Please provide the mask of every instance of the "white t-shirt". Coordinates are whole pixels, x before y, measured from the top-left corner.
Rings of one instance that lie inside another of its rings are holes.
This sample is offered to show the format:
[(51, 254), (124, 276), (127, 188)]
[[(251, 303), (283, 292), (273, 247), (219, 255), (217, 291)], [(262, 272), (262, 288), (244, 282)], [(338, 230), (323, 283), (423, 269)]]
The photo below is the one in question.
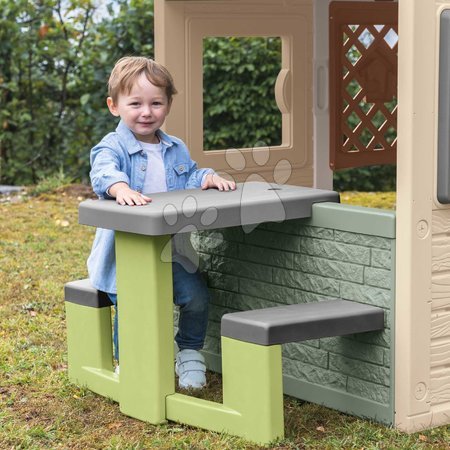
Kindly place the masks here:
[(149, 194), (157, 192), (167, 192), (166, 176), (162, 152), (162, 146), (161, 142), (155, 144), (147, 143), (139, 141), (143, 149), (147, 155), (147, 166), (143, 189), (142, 192), (145, 194)]
[[(143, 189), (143, 193), (147, 195), (158, 192), (167, 192), (166, 176), (162, 152), (162, 143), (154, 144), (138, 141), (147, 155), (147, 166)], [(176, 262), (180, 263), (189, 274), (197, 271), (199, 259), (197, 254), (193, 248), (190, 239), (190, 233), (179, 233), (172, 236), (171, 242), (172, 244), (172, 254), (171, 259)]]

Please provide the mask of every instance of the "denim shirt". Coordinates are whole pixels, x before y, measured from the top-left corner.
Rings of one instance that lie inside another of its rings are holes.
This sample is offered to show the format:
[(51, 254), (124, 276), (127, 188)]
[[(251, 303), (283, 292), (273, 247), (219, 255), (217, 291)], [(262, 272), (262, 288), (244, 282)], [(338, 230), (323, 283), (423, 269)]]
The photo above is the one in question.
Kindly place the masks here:
[[(93, 189), (99, 198), (112, 199), (106, 191), (116, 182), (125, 182), (134, 190), (142, 193), (147, 167), (147, 155), (130, 129), (121, 121), (114, 132), (107, 134), (91, 151), (91, 169), (90, 176)], [(199, 188), (205, 175), (215, 172), (211, 169), (198, 169), (196, 162), (192, 160), (186, 146), (180, 139), (166, 134), (158, 129), (157, 134), (162, 144), (162, 151), (167, 187), (168, 191), (186, 189)], [(89, 277), (93, 286), (97, 289), (109, 293), (116, 293), (116, 273), (114, 231), (98, 228), (96, 233), (91, 252), (87, 262)]]

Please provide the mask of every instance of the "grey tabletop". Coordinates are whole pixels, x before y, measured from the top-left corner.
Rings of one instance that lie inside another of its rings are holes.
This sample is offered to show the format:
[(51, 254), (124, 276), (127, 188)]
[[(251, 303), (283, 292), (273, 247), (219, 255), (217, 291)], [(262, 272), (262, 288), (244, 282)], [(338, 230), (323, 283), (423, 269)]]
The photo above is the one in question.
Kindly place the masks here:
[(290, 219), (310, 217), (313, 204), (319, 202), (339, 202), (339, 194), (333, 191), (288, 185), (271, 184), (263, 182), (248, 182), (238, 184), (235, 191), (226, 191), (193, 189), (151, 194), (152, 202), (144, 206), (122, 206), (111, 200), (86, 200), (79, 205), (79, 223), (114, 230), (146, 235), (164, 235), (197, 230), (214, 229), (228, 227), (253, 225), (265, 222), (278, 222)]

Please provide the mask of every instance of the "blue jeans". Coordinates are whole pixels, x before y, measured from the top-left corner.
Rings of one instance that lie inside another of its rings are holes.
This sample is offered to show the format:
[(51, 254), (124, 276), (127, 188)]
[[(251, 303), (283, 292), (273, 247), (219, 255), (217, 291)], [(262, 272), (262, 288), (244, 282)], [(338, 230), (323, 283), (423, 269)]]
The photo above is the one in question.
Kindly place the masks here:
[[(180, 350), (187, 349), (199, 350), (203, 347), (208, 320), (208, 315), (209, 293), (205, 282), (198, 271), (194, 273), (190, 273), (185, 270), (181, 264), (174, 262), (172, 264), (174, 305), (179, 306), (179, 313), (178, 330), (175, 339)], [(113, 344), (114, 342), (114, 358), (119, 361), (118, 324), (118, 302), (117, 295), (108, 293), (109, 298), (115, 306), (116, 313), (114, 319)]]

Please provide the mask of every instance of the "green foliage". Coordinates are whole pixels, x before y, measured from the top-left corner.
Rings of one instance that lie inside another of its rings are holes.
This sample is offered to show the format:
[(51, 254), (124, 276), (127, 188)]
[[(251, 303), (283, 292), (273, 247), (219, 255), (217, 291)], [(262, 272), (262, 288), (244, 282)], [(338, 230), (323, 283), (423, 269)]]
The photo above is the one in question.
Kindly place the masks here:
[(93, 0), (72, 0), (66, 3), (59, 0), (0, 0), (0, 108), (0, 182), (11, 184), (29, 184), (60, 170), (77, 179), (86, 179), (89, 166), (89, 149), (105, 134), (114, 127), (105, 105), (107, 77), (115, 61), (126, 54), (153, 54), (153, 34), (152, 30), (153, 10), (151, 1), (137, 0), (110, 0), (107, 4), (107, 14), (96, 20), (97, 3)]
[(70, 178), (60, 169), (59, 171), (41, 179), (38, 181), (37, 185), (32, 188), (29, 193), (32, 195), (38, 195), (55, 191), (56, 189), (61, 188), (70, 184), (74, 181)]
[(203, 75), (204, 97), (204, 148), (210, 150), (216, 149), (241, 148), (267, 145), (270, 146), (281, 145), (281, 114), (276, 105), (274, 94), (275, 81), (281, 67), (281, 38), (246, 38), (232, 37), (230, 38), (209, 38), (204, 40)]
[(396, 165), (378, 165), (376, 166), (372, 166), (348, 169), (335, 172), (333, 178), (333, 188), (338, 191), (344, 191), (348, 190), (363, 191), (367, 192), (372, 191), (395, 191), (396, 187)]
[[(105, 104), (107, 79), (114, 64), (120, 57), (127, 55), (140, 55), (153, 56), (153, 0), (107, 0), (100, 14), (99, 9), (100, 0), (73, 0), (66, 2), (59, 0), (0, 0), (0, 146), (0, 184), (34, 184), (62, 171), (68, 179), (87, 181), (89, 169), (89, 150), (108, 132), (114, 129), (116, 121), (109, 113)], [(281, 144), (281, 116), (274, 98), (274, 85), (281, 66), (281, 39), (277, 37), (260, 38), (238, 37), (227, 38), (215, 37), (204, 39), (204, 147), (210, 150), (262, 146), (275, 146)], [(335, 185), (337, 190), (388, 190), (394, 187), (395, 168), (389, 167), (346, 170), (335, 174)]]

